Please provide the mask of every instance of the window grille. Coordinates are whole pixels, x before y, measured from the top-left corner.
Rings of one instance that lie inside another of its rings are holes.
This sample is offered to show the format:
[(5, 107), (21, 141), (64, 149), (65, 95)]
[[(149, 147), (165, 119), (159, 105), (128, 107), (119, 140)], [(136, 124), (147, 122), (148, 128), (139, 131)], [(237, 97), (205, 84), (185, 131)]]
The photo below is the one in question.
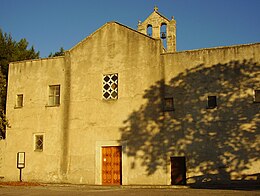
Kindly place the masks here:
[(35, 135), (35, 149), (33, 150), (38, 151), (43, 151), (43, 135)]
[(109, 74), (107, 75), (103, 75), (103, 98), (107, 100), (112, 99), (118, 99), (118, 74)]

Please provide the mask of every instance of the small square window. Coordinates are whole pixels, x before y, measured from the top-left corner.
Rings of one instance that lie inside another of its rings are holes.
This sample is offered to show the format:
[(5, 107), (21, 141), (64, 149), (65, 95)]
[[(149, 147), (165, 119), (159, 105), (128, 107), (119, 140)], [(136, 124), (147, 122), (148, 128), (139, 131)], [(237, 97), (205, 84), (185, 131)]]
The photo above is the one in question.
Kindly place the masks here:
[(109, 100), (112, 99), (118, 99), (118, 75), (116, 72), (115, 74), (111, 74), (103, 75), (103, 99)]
[(60, 85), (50, 85), (49, 88), (49, 101), (48, 105), (51, 106), (56, 106), (60, 105)]
[(173, 111), (174, 109), (174, 100), (171, 96), (170, 98), (164, 98), (164, 111)]
[(260, 90), (254, 90), (254, 102), (256, 103), (260, 103)]
[(23, 107), (23, 94), (18, 94), (16, 97), (16, 103), (15, 107), (17, 107), (18, 108)]
[(215, 96), (208, 96), (208, 103), (207, 107), (208, 109), (212, 109), (217, 107), (217, 97)]
[(34, 151), (43, 151), (43, 135), (42, 134), (38, 134), (34, 136)]

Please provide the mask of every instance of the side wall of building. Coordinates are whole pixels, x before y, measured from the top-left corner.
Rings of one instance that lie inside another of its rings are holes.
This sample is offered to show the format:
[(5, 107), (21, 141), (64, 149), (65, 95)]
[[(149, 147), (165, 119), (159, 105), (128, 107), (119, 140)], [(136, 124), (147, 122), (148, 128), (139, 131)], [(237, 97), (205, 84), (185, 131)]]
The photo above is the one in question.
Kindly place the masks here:
[[(190, 183), (233, 181), (250, 180), (257, 180), (260, 168), (259, 150), (260, 128), (260, 104), (254, 102), (254, 90), (260, 90), (260, 44), (253, 44), (249, 45), (239, 45), (239, 46), (186, 51), (162, 55), (162, 60), (165, 65), (165, 97), (173, 97), (174, 101), (174, 111), (165, 113), (165, 134), (168, 135), (172, 146), (167, 146), (168, 156), (185, 156), (187, 163), (187, 178)], [(207, 102), (208, 96), (216, 96), (217, 100), (217, 107), (210, 109)]]
[(5, 152), (5, 148), (6, 144), (5, 140), (0, 140), (0, 181), (4, 176), (4, 164), (5, 160), (4, 158)]
[[(63, 57), (59, 57), (57, 58), (36, 60), (19, 62), (10, 64), (9, 71), (7, 105), (7, 115), (10, 125), (7, 129), (6, 144), (4, 175), (6, 181), (14, 181), (19, 180), (19, 171), (16, 166), (17, 161), (16, 157), (18, 152), (25, 152), (25, 167), (22, 171), (22, 177), (24, 181), (32, 181), (57, 182), (61, 180), (60, 173), (61, 152), (63, 116), (64, 104), (54, 107), (49, 107), (49, 85), (60, 85), (61, 89), (61, 103), (63, 103), (63, 96), (65, 88), (64, 83), (65, 62)], [(43, 135), (43, 151), (35, 151), (35, 134)], [(17, 95), (23, 94), (23, 103), (22, 107), (17, 107)]]

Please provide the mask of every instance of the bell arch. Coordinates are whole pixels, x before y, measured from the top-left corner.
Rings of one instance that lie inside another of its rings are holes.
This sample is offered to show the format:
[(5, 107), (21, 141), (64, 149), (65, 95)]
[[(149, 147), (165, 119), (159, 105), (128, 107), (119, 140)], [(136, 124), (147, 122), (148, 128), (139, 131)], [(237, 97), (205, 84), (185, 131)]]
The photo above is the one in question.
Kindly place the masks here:
[(162, 41), (164, 48), (167, 49), (167, 24), (164, 22), (162, 22), (160, 28), (160, 37)]
[(143, 21), (145, 22), (138, 21), (138, 31), (155, 39), (161, 39), (162, 41), (163, 46), (165, 50), (163, 51), (171, 52), (175, 52), (176, 50), (176, 22), (173, 16), (172, 16), (171, 20), (167, 18), (158, 12), (158, 7), (155, 7), (154, 10), (150, 16)]
[(153, 36), (153, 28), (151, 24), (148, 24), (146, 30), (146, 34), (151, 37)]

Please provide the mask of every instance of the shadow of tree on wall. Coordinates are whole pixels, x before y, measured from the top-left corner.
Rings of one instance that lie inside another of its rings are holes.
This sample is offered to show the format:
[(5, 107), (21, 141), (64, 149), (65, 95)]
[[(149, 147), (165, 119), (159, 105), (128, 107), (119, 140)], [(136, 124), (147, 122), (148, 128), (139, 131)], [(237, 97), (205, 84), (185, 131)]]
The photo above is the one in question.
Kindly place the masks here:
[[(207, 67), (202, 64), (190, 69), (186, 70), (170, 80), (166, 85), (163, 80), (157, 82), (145, 91), (143, 98), (147, 100), (146, 104), (141, 105), (139, 109), (132, 112), (130, 116), (124, 122), (124, 126), (121, 128), (122, 140), (127, 142), (127, 147), (124, 152), (130, 157), (133, 157), (132, 168), (136, 167), (137, 161), (146, 168), (147, 175), (151, 175), (161, 168), (167, 173), (167, 165), (170, 165), (170, 156), (185, 156), (187, 161), (187, 172), (197, 174), (193, 176), (187, 176), (193, 179), (195, 183), (210, 181), (228, 181), (234, 178), (243, 179), (243, 173), (257, 161), (260, 161), (260, 132), (259, 128), (260, 122), (260, 104), (253, 102), (253, 91), (260, 83), (260, 65), (250, 60), (245, 60), (242, 62), (234, 61), (224, 64), (218, 64)], [(174, 96), (174, 111), (168, 112), (163, 112), (163, 99), (170, 96)], [(217, 95), (217, 108), (211, 109), (207, 109), (207, 97), (210, 95)]]

